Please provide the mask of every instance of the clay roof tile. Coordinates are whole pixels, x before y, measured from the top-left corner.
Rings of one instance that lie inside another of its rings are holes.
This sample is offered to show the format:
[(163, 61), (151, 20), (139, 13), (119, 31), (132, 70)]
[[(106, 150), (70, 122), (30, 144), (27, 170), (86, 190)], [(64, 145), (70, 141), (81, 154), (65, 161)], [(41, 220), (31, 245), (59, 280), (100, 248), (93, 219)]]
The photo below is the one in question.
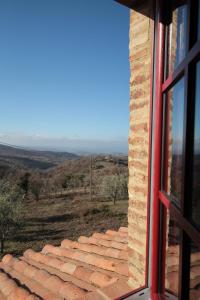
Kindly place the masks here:
[(84, 278), (85, 281), (90, 282), (90, 278), (93, 272), (93, 271), (88, 268), (85, 268), (81, 266), (78, 266), (75, 271), (74, 273), (74, 277), (75, 276), (80, 279)]
[(93, 272), (90, 278), (91, 283), (92, 283), (99, 287), (103, 287), (107, 286), (107, 285), (117, 281), (118, 280), (117, 278), (113, 278), (105, 274), (103, 274), (99, 272)]
[(120, 227), (119, 230), (119, 232), (123, 232), (128, 233), (128, 228), (126, 227)]
[(60, 268), (60, 271), (65, 273), (72, 274), (70, 275), (74, 274), (75, 271), (77, 267), (76, 265), (68, 262), (67, 263), (63, 263)]
[(63, 281), (57, 277), (53, 275), (50, 275), (49, 277), (48, 275), (48, 279), (44, 281), (44, 286), (48, 289), (53, 292), (59, 292), (59, 291), (63, 286)]
[[(2, 294), (3, 300), (36, 300), (40, 299), (49, 300), (63, 300), (63, 298), (67, 300), (98, 300), (106, 298), (100, 293), (106, 293), (102, 289), (116, 284), (120, 281), (126, 282), (128, 278), (127, 247), (127, 228), (121, 227), (118, 231), (108, 230), (105, 234), (99, 233), (95, 233), (90, 237), (81, 236), (77, 242), (66, 239), (62, 242), (60, 247), (50, 245), (46, 245), (41, 252), (36, 252), (31, 249), (26, 250), (21, 258), (15, 258), (11, 255), (5, 255), (0, 263), (0, 300)], [(120, 288), (116, 288), (115, 294), (119, 293)], [(12, 279), (12, 275), (16, 278), (16, 282)]]
[(65, 298), (71, 300), (73, 300), (79, 297), (84, 297), (86, 293), (85, 291), (77, 287), (72, 285), (72, 284), (66, 282), (65, 285), (63, 285), (59, 291), (59, 294)]
[(8, 254), (4, 256), (2, 260), (3, 263), (7, 264), (11, 264), (13, 261), (13, 256), (9, 254)]

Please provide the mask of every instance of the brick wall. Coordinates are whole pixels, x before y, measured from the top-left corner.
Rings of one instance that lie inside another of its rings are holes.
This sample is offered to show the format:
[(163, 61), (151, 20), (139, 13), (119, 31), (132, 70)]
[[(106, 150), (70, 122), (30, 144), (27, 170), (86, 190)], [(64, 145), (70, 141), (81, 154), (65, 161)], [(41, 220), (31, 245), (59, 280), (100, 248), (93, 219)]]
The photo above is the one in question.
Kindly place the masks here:
[[(129, 209), (128, 213), (129, 231), (129, 284), (135, 289), (145, 285), (146, 250), (147, 226), (148, 181), (149, 140), (151, 89), (150, 85), (151, 65), (151, 54), (152, 32), (151, 28), (152, 24), (150, 19), (144, 15), (135, 11), (131, 11), (130, 20), (130, 67), (131, 71), (130, 86), (130, 122), (129, 145)], [(150, 8), (144, 8), (145, 10)]]

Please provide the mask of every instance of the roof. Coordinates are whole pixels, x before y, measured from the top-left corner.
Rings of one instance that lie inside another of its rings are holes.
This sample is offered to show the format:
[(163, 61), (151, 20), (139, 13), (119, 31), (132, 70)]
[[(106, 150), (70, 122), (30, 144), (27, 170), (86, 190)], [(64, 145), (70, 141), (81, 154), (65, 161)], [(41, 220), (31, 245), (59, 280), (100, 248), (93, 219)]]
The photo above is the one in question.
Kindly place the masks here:
[(138, 5), (142, 5), (144, 4), (146, 0), (114, 0), (117, 2), (130, 8), (134, 8), (138, 6)]
[(16, 258), (9, 254), (5, 255), (0, 263), (0, 300), (34, 300), (38, 299), (55, 300), (59, 300), (63, 299), (70, 300), (93, 300), (114, 299), (125, 294), (131, 290), (127, 283), (128, 277), (128, 266), (127, 259), (128, 255), (127, 246), (127, 241), (128, 237), (127, 228), (122, 227), (117, 231), (108, 230), (105, 234), (99, 233), (95, 233), (90, 237), (81, 236), (77, 241), (63, 240), (60, 246), (46, 245), (41, 252), (36, 252), (31, 249), (25, 251), (22, 257)]
[(113, 0), (131, 9), (136, 11), (145, 16), (154, 20), (155, 18), (155, 2), (152, 0)]

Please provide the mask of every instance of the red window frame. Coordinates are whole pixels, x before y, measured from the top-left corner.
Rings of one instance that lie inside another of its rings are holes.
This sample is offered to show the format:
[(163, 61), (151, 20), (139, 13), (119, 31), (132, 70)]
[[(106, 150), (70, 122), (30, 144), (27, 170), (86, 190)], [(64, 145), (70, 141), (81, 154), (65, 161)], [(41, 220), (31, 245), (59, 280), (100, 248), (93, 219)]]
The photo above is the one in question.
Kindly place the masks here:
[[(157, 46), (156, 84), (155, 107), (154, 156), (154, 164), (153, 168), (154, 172), (153, 181), (154, 179), (153, 200), (153, 219), (152, 256), (152, 268), (151, 273), (152, 275), (151, 290), (153, 300), (159, 293), (164, 295), (165, 291), (165, 263), (166, 249), (165, 245), (166, 227), (166, 213), (168, 209), (171, 216), (177, 221), (182, 233), (181, 237), (180, 256), (179, 283), (179, 298), (185, 300), (189, 299), (190, 251), (190, 239), (198, 246), (200, 246), (200, 232), (189, 222), (190, 202), (188, 201), (191, 195), (191, 171), (193, 151), (193, 136), (190, 132), (194, 132), (194, 107), (193, 102), (195, 95), (195, 70), (194, 66), (200, 58), (200, 41), (195, 42), (197, 34), (196, 26), (195, 22), (189, 22), (197, 17), (197, 9), (198, 1), (187, 1), (188, 11), (188, 22), (187, 33), (186, 54), (185, 58), (175, 70), (172, 74), (169, 74), (168, 78), (164, 79), (165, 63), (165, 57), (166, 37), (167, 23), (165, 18), (168, 7), (165, 6), (171, 1), (158, 1), (158, 19), (156, 24), (157, 28)], [(184, 75), (185, 91), (185, 96), (184, 135), (184, 151), (183, 156), (184, 160), (183, 175), (183, 186), (181, 206), (180, 210), (171, 202), (169, 197), (162, 189), (161, 179), (162, 173), (162, 157), (163, 151), (162, 147), (163, 135), (163, 104), (164, 94)], [(161, 206), (164, 207), (162, 217), (161, 214)], [(159, 254), (162, 248), (162, 255)], [(190, 77), (194, 80), (189, 80)]]
[[(165, 299), (165, 270), (166, 240), (166, 213), (168, 209), (171, 216), (177, 221), (182, 232), (180, 258), (179, 295), (180, 299), (189, 300), (190, 243), (189, 239), (193, 241), (196, 245), (200, 247), (200, 233), (190, 221), (188, 217), (191, 208), (187, 200), (191, 195), (191, 171), (193, 151), (193, 137), (191, 132), (194, 132), (194, 105), (189, 103), (189, 99), (195, 99), (195, 65), (200, 59), (200, 40), (195, 43), (197, 36), (197, 5), (198, 0), (187, 0), (188, 10), (189, 11), (188, 18), (186, 49), (186, 55), (184, 59), (167, 79), (164, 78), (165, 64), (165, 52), (167, 23), (166, 16), (169, 3), (174, 0), (167, 1), (163, 0), (152, 0), (156, 2), (155, 17), (155, 38), (153, 48), (154, 48), (155, 72), (152, 76), (152, 86), (155, 81), (154, 112), (154, 121), (153, 155), (154, 159), (153, 164), (153, 173), (152, 180), (153, 184), (152, 227), (151, 256), (150, 285), (151, 299)], [(184, 151), (183, 184), (186, 183), (182, 192), (183, 200), (181, 203), (181, 211), (171, 202), (169, 196), (163, 191), (161, 180), (162, 173), (163, 139), (163, 95), (184, 75), (185, 92), (184, 99), (185, 97), (184, 134)], [(141, 1), (123, 0), (115, 0), (131, 8), (135, 7)], [(120, 298), (124, 299), (129, 296), (135, 294), (137, 290)], [(184, 2), (180, 0), (175, 0), (178, 3)], [(161, 214), (161, 207), (165, 208)], [(193, 22), (196, 17), (196, 24)], [(162, 254), (159, 253), (162, 248)], [(183, 262), (183, 254), (184, 256), (184, 265)], [(192, 80), (188, 79), (192, 76)]]

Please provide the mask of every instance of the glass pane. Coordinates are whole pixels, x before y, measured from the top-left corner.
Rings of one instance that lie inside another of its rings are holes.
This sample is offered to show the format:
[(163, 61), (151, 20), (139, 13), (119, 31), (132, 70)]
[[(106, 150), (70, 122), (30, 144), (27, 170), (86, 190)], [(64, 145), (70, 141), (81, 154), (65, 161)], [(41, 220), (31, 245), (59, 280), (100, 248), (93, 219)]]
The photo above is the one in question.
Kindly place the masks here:
[(177, 225), (175, 221), (170, 218), (168, 212), (167, 221), (167, 229), (168, 227), (167, 236), (167, 241), (166, 246), (167, 244), (166, 255), (166, 259), (165, 280), (165, 285), (166, 289), (173, 293), (174, 295), (178, 295), (179, 277), (179, 265), (180, 245), (180, 230)]
[(168, 111), (167, 116), (167, 122), (166, 131), (167, 129), (166, 138), (166, 146), (167, 148), (165, 154), (165, 189), (173, 201), (180, 207), (181, 192), (182, 188), (182, 180), (183, 158), (183, 136), (184, 114), (184, 77), (166, 94), (167, 108)]
[(186, 40), (187, 18), (187, 5), (183, 5), (174, 7), (172, 14), (172, 20), (170, 26), (169, 32), (169, 36), (168, 63), (169, 64), (168, 69), (168, 73), (171, 74), (177, 66), (181, 63), (185, 56), (186, 52)]
[(196, 89), (195, 110), (195, 114), (194, 141), (194, 148), (193, 167), (193, 179), (192, 200), (192, 219), (200, 229), (200, 83), (200, 61), (197, 65), (196, 76)]
[(200, 300), (200, 248), (195, 246), (193, 243), (191, 247), (190, 262), (190, 295), (189, 299), (192, 300)]

